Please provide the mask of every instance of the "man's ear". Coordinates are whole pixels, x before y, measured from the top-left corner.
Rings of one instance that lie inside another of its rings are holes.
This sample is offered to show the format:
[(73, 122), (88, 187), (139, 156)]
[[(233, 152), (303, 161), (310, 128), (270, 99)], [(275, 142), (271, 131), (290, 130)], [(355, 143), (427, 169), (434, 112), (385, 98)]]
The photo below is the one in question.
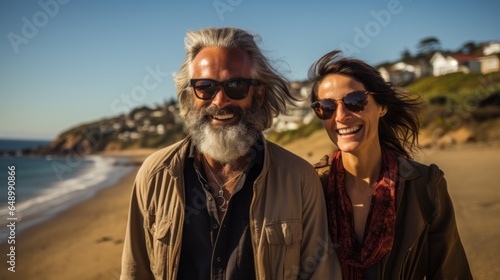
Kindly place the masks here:
[(257, 100), (259, 107), (263, 105), (265, 99), (266, 91), (266, 87), (264, 86), (259, 86), (257, 90), (256, 91), (257, 96)]

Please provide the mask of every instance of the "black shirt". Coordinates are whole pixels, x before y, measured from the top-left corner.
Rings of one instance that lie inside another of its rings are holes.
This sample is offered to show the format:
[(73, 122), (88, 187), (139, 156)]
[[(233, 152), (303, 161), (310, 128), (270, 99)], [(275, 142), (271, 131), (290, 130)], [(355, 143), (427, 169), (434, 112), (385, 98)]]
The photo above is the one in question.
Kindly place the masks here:
[(195, 148), (191, 147), (184, 170), (185, 190), (185, 217), (178, 275), (178, 279), (194, 280), (209, 279), (236, 279), (240, 280), (255, 279), (254, 257), (252, 247), (249, 222), (249, 212), (253, 194), (253, 183), (262, 170), (264, 150), (261, 140), (252, 148), (252, 158), (246, 171), (238, 181), (230, 199), (227, 211), (222, 221), (219, 221), (215, 201), (209, 189), (203, 169), (195, 163)]

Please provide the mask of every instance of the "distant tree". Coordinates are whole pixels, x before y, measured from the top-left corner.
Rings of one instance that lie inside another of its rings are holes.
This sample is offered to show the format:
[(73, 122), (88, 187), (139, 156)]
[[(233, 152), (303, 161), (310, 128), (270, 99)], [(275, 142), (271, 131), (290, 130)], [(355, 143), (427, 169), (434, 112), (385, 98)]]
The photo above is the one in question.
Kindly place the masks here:
[(476, 53), (476, 52), (480, 51), (480, 46), (473, 41), (466, 41), (459, 50), (460, 52), (468, 54)]
[(170, 104), (172, 105), (176, 105), (178, 103), (178, 99), (173, 97), (170, 99)]
[(440, 42), (437, 38), (433, 37), (428, 37), (421, 40), (420, 41), (417, 46), (417, 53), (414, 57), (415, 62), (416, 61), (423, 62), (428, 62), (431, 58), (434, 53), (438, 51), (442, 51)]
[(164, 106), (167, 107), (170, 105), (176, 105), (177, 103), (177, 99), (173, 97), (172, 96), (169, 100), (165, 100), (164, 102)]
[(418, 52), (421, 55), (430, 55), (437, 51), (441, 51), (441, 45), (439, 40), (435, 37), (428, 37), (423, 39), (422, 39), (417, 46)]
[(411, 62), (409, 61), (413, 60), (413, 58), (411, 52), (407, 49), (409, 48), (405, 48), (401, 53), (401, 60), (404, 62)]

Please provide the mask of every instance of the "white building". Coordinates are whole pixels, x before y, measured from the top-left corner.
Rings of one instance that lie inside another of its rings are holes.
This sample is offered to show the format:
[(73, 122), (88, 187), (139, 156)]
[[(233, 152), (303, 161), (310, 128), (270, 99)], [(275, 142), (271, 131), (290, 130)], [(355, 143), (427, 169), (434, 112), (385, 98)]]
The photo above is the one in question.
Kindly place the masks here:
[(447, 74), (451, 73), (462, 72), (466, 73), (473, 72), (478, 72), (484, 74), (495, 72), (500, 70), (500, 62), (498, 56), (494, 55), (485, 56), (483, 55), (469, 54), (446, 56), (446, 57), (439, 52), (436, 52), (431, 59), (431, 63), (433, 67), (433, 75), (438, 76)]
[(483, 48), (483, 54), (487, 56), (493, 54), (500, 53), (500, 42), (489, 42), (491, 43), (487, 43)]
[(446, 74), (459, 72), (459, 65), (457, 60), (451, 56), (444, 56), (441, 52), (437, 52), (431, 57), (430, 62), (431, 64), (433, 69), (432, 74), (435, 76), (447, 75)]

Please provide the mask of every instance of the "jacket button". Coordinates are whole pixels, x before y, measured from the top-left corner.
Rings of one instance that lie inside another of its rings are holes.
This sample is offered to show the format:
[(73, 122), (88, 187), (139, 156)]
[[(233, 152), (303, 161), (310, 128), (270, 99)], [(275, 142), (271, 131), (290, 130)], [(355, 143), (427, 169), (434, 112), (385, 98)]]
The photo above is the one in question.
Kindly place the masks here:
[(217, 262), (221, 262), (222, 260), (222, 258), (221, 257), (217, 257), (216, 261), (217, 259)]

